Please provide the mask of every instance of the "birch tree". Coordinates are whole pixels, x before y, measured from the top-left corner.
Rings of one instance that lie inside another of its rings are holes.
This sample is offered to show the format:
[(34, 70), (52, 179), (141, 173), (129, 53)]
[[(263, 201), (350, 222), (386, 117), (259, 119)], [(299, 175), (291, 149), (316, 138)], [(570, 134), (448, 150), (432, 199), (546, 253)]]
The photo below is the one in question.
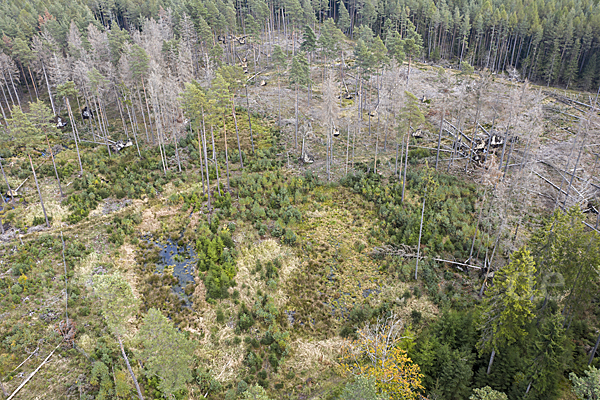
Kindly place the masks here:
[(94, 284), (96, 294), (100, 301), (102, 314), (110, 330), (115, 336), (118, 342), (121, 352), (134, 383), (140, 400), (144, 399), (139, 385), (131, 366), (123, 345), (123, 337), (127, 334), (126, 323), (137, 313), (138, 307), (138, 299), (135, 298), (129, 284), (121, 275), (115, 274), (109, 275), (97, 275)]
[(149, 377), (155, 376), (160, 379), (159, 386), (160, 390), (170, 398), (174, 398), (175, 393), (185, 388), (186, 383), (192, 379), (192, 371), (191, 367), (193, 362), (194, 343), (185, 338), (184, 334), (175, 328), (172, 322), (165, 317), (160, 311), (151, 308), (144, 318), (142, 326), (138, 332), (137, 337), (143, 347), (139, 352), (140, 359), (144, 361), (146, 373)]

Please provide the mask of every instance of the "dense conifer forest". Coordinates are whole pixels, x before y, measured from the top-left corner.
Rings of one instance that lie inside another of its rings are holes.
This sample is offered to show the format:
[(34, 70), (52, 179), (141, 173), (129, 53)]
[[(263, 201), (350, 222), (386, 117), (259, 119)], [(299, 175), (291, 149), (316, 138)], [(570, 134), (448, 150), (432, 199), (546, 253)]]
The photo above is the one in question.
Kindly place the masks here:
[(12, 0), (0, 2), (0, 393), (3, 399), (163, 399), (344, 400), (423, 399), (438, 400), (597, 399), (600, 394), (600, 147), (598, 5), (590, 2), (466, 2), (395, 0), (311, 1), (63, 1)]

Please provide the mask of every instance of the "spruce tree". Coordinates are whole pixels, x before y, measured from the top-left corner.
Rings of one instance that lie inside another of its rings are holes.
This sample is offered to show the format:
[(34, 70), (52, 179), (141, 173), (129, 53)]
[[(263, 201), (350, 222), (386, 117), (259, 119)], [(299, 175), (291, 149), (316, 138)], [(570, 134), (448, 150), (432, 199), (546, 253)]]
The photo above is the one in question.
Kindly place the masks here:
[(425, 118), (419, 106), (420, 102), (414, 94), (405, 91), (405, 103), (399, 116), (400, 122), (398, 129), (404, 134), (406, 142), (406, 146), (404, 154), (404, 161), (402, 185), (402, 192), (401, 201), (403, 204), (405, 198), (406, 178), (408, 159), (409, 144), (412, 131), (419, 129), (421, 125), (425, 122)]
[(343, 33), (348, 34), (351, 25), (350, 16), (343, 0), (339, 0), (339, 16), (337, 24), (340, 29)]
[(481, 327), (482, 331), (481, 346), (482, 351), (492, 351), (487, 371), (489, 375), (495, 354), (501, 345), (510, 345), (520, 340), (528, 334), (526, 328), (527, 324), (534, 318), (535, 305), (533, 301), (537, 292), (536, 285), (536, 267), (535, 262), (528, 249), (524, 247), (512, 254), (510, 263), (495, 273), (493, 286), (486, 292), (486, 296), (482, 305), (481, 318)]
[(294, 84), (296, 93), (295, 108), (295, 136), (294, 134), (295, 149), (298, 145), (297, 139), (298, 131), (298, 120), (299, 116), (298, 105), (298, 94), (300, 86), (308, 86), (310, 83), (310, 79), (308, 63), (306, 59), (306, 56), (302, 51), (293, 57), (289, 75), (290, 83)]

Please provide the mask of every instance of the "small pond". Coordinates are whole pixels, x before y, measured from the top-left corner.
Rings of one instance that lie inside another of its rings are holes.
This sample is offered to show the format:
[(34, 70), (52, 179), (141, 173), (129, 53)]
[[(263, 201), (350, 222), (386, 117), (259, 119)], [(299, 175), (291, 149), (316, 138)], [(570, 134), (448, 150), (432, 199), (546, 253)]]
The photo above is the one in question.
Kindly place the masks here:
[(185, 302), (187, 307), (192, 305), (191, 297), (185, 294), (185, 287), (190, 283), (195, 283), (195, 271), (197, 263), (197, 256), (195, 251), (192, 246), (188, 244), (184, 245), (179, 245), (177, 240), (169, 239), (163, 242), (156, 241), (149, 237), (145, 237), (146, 242), (154, 245), (159, 248), (159, 261), (156, 263), (157, 267), (157, 273), (161, 274), (165, 272), (165, 268), (172, 271), (173, 276), (178, 280), (178, 284), (172, 287), (172, 290), (180, 296)]

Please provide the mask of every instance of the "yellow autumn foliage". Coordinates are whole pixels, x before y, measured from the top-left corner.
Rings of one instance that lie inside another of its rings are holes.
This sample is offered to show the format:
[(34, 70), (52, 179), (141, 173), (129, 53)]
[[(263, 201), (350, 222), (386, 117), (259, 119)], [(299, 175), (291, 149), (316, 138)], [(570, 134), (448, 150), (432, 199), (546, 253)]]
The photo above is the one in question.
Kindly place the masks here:
[(380, 321), (375, 325), (369, 325), (358, 331), (358, 339), (345, 346), (342, 351), (343, 360), (341, 364), (343, 372), (356, 376), (371, 377), (376, 380), (376, 384), (383, 395), (391, 400), (409, 400), (421, 398), (419, 392), (424, 389), (421, 382), (423, 376), (420, 371), (420, 367), (409, 358), (406, 351), (400, 347), (402, 327), (400, 321), (394, 321), (393, 316), (384, 321)]

